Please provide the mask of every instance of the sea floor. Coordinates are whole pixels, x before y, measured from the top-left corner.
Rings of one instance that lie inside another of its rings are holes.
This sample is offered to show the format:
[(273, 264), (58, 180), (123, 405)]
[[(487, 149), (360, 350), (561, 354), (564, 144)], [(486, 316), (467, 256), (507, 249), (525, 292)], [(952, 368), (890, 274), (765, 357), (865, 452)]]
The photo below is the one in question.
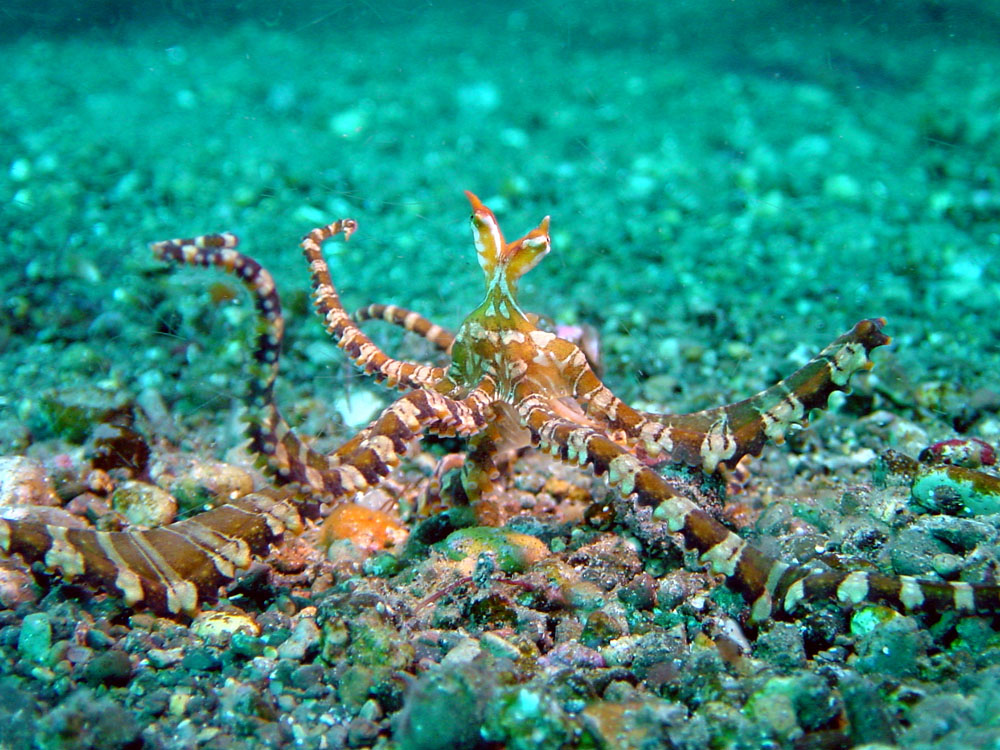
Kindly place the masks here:
[[(454, 330), (483, 294), (462, 190), (476, 191), (514, 238), (551, 216), (553, 252), (521, 282), (521, 303), (556, 326), (593, 326), (607, 383), (621, 398), (650, 410), (682, 412), (730, 403), (777, 382), (859, 319), (884, 316), (893, 341), (830, 411), (747, 465), (718, 515), (764, 550), (783, 558), (979, 582), (997, 579), (1000, 520), (985, 497), (977, 515), (921, 512), (902, 478), (879, 470), (885, 449), (915, 456), (943, 439), (1000, 443), (1000, 263), (1000, 16), (975, 2), (709, 3), (339, 4), (127, 7), (13, 2), (0, 12), (0, 227), (0, 504), (64, 502), (91, 522), (116, 494), (178, 500), (181, 515), (266, 482), (245, 452), (239, 416), (253, 329), (253, 307), (232, 277), (201, 269), (169, 270), (151, 256), (149, 242), (228, 230), (276, 276), (288, 328), (277, 398), (293, 425), (331, 450), (395, 398), (350, 370), (311, 311), (308, 269), (296, 245), (309, 229), (347, 215), (360, 223), (351, 240), (326, 249), (346, 307), (396, 302)], [(879, 607), (812, 606), (794, 621), (749, 627), (743, 602), (676, 549), (652, 549), (602, 508), (610, 503), (603, 483), (528, 451), (507, 482), (523, 513), (500, 538), (481, 531), (487, 560), (514, 556), (509, 570), (426, 542), (442, 530), (418, 519), (438, 460), (461, 442), (426, 442), (366, 505), (389, 510), (392, 522), (373, 543), (350, 530), (335, 542), (310, 529), (241, 579), (193, 625), (129, 609), (116, 597), (26, 574), (14, 560), (0, 570), (0, 748), (197, 748), (252, 747), (548, 748), (991, 747), (1000, 742), (1000, 652), (993, 618), (901, 616)], [(126, 423), (148, 472), (122, 464), (93, 479), (110, 432)], [(424, 343), (373, 322), (375, 341), (407, 358), (435, 358)]]

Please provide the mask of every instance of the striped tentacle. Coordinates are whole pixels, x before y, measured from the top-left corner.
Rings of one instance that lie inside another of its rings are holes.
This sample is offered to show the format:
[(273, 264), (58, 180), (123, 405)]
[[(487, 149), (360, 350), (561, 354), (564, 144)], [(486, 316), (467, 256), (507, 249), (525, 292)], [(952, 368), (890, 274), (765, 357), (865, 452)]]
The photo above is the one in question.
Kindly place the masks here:
[(871, 368), (870, 352), (875, 348), (890, 343), (890, 338), (882, 333), (884, 319), (876, 318), (861, 321), (829, 345), (800, 369), (775, 385), (745, 400), (726, 406), (683, 415), (662, 415), (635, 411), (620, 401), (590, 373), (581, 373), (577, 380), (578, 396), (589, 403), (591, 411), (605, 415), (611, 427), (623, 430), (630, 439), (638, 442), (647, 454), (654, 457), (663, 454), (671, 461), (701, 467), (710, 474), (722, 463), (731, 468), (745, 455), (758, 455), (768, 439), (780, 444), (791, 425), (805, 422), (812, 410), (825, 408), (832, 391), (847, 391), (849, 381), (854, 373)]
[[(623, 431), (626, 437), (633, 440), (642, 439), (643, 429), (649, 421), (643, 414), (620, 399), (601, 381), (581, 350), (580, 356), (568, 361), (563, 371), (566, 380), (572, 384), (572, 396), (586, 405), (588, 416), (601, 422), (611, 429)], [(650, 428), (646, 428), (646, 433), (651, 433)], [(657, 429), (656, 434), (662, 431)]]
[[(243, 417), (247, 425), (248, 449), (257, 456), (259, 465), (279, 482), (288, 482), (288, 478), (305, 473), (305, 466), (322, 473), (334, 467), (337, 462), (310, 448), (293, 430), (281, 414), (274, 400), (274, 383), (278, 373), (284, 333), (284, 322), (279, 296), (271, 274), (254, 259), (236, 250), (239, 240), (234, 234), (205, 235), (188, 239), (177, 239), (155, 243), (151, 246), (155, 255), (162, 260), (174, 263), (218, 268), (236, 276), (250, 293), (257, 311), (256, 338), (245, 400), (247, 410)], [(318, 505), (303, 505), (303, 511), (310, 516), (317, 515)]]
[(461, 474), (461, 483), (468, 502), (475, 509), (478, 521), (484, 525), (501, 525), (503, 521), (493, 504), (502, 467), (518, 449), (531, 445), (531, 434), (519, 424), (518, 415), (507, 402), (495, 402), (491, 408), (490, 419), (485, 428), (470, 440)]
[(686, 547), (700, 552), (700, 560), (709, 565), (714, 572), (725, 575), (731, 585), (753, 604), (759, 600), (770, 601), (766, 584), (769, 572), (777, 562), (757, 551), (689, 500), (676, 494), (665, 480), (612, 440), (603, 432), (560, 417), (550, 410), (544, 398), (528, 393), (518, 399), (518, 412), (540, 448), (566, 461), (589, 467), (599, 476), (606, 476), (608, 482), (625, 500), (634, 494), (639, 506), (655, 506), (659, 515), (665, 509), (670, 530), (681, 534)]
[[(827, 571), (796, 578), (789, 585), (777, 587), (784, 611), (792, 612), (800, 602), (833, 599), (846, 604), (856, 604), (862, 601), (878, 602), (905, 611), (977, 613), (995, 613), (1000, 611), (1000, 585), (922, 580), (907, 575), (896, 577), (865, 571)], [(785, 583), (789, 577), (783, 577)]]
[(236, 250), (240, 240), (234, 235), (226, 233), (206, 235), (187, 239), (176, 239), (155, 243), (150, 246), (157, 258), (174, 263), (218, 268), (234, 275), (242, 282), (251, 295), (257, 312), (255, 344), (247, 387), (245, 420), (250, 441), (249, 449), (273, 466), (275, 447), (291, 429), (281, 415), (274, 401), (274, 385), (278, 372), (284, 332), (284, 323), (279, 296), (272, 275), (254, 259)]
[(143, 604), (160, 613), (193, 615), (198, 609), (199, 600), (214, 599), (219, 586), (235, 577), (236, 570), (248, 567), (253, 555), (261, 555), (288, 530), (297, 533), (301, 530), (301, 519), (285, 494), (266, 491), (246, 496), (188, 519), (150, 530), (129, 530), (117, 532), (65, 528), (26, 521), (0, 520), (0, 549), (8, 553), (16, 553), (31, 561), (41, 561), (49, 570), (57, 571), (66, 579), (93, 582), (121, 595), (128, 606)]
[(347, 501), (354, 495), (377, 485), (396, 465), (423, 432), (444, 436), (470, 436), (482, 430), (486, 424), (484, 413), (493, 398), (495, 388), (491, 380), (486, 379), (463, 399), (452, 399), (431, 389), (419, 389), (404, 395), (388, 408), (371, 424), (329, 456), (322, 456), (322, 463), (310, 460), (309, 456), (286, 454), (284, 442), (278, 445), (278, 458), (287, 468), (280, 475), (282, 482), (295, 484), (311, 496), (335, 503)]
[(442, 352), (450, 354), (455, 337), (452, 332), (430, 321), (418, 313), (396, 305), (372, 304), (355, 311), (352, 317), (355, 322), (360, 323), (370, 320), (381, 320), (403, 328), (422, 337)]
[[(590, 466), (598, 476), (606, 475), (608, 483), (619, 493), (623, 515), (637, 517), (643, 507), (653, 507), (652, 518), (665, 524), (670, 531), (681, 534), (685, 547), (699, 553), (701, 562), (726, 578), (729, 585), (741, 594), (751, 608), (750, 620), (757, 623), (775, 615), (790, 614), (805, 601), (831, 600), (850, 605), (865, 601), (881, 602), (906, 611), (925, 611), (1000, 612), (1000, 586), (918, 580), (908, 576), (895, 577), (869, 572), (816, 571), (807, 566), (785, 564), (757, 550), (688, 499), (676, 494), (663, 478), (601, 432), (560, 417), (550, 410), (543, 397), (522, 393), (517, 410), (540, 448), (566, 461)], [(650, 533), (646, 524), (634, 523), (636, 533), (641, 537)]]
[(644, 448), (654, 456), (659, 448), (668, 451), (672, 460), (702, 466), (706, 472), (713, 472), (720, 462), (731, 468), (745, 455), (758, 455), (767, 441), (782, 442), (788, 429), (807, 420), (812, 410), (825, 408), (832, 392), (848, 390), (850, 379), (855, 373), (873, 367), (868, 354), (875, 348), (890, 343), (891, 339), (881, 332), (886, 320), (877, 318), (861, 321), (829, 345), (801, 368), (775, 385), (745, 400), (723, 407), (684, 415), (670, 416), (648, 415), (664, 427), (658, 438), (644, 442)]
[(385, 382), (388, 386), (403, 389), (430, 388), (441, 382), (447, 373), (444, 368), (393, 359), (386, 354), (365, 335), (343, 307), (332, 281), (328, 266), (323, 256), (321, 248), (322, 243), (338, 234), (343, 234), (346, 240), (356, 230), (357, 224), (353, 220), (345, 219), (323, 227), (314, 229), (305, 236), (301, 243), (302, 250), (310, 265), (316, 309), (324, 321), (324, 325), (336, 343), (363, 373), (372, 375), (377, 382)]

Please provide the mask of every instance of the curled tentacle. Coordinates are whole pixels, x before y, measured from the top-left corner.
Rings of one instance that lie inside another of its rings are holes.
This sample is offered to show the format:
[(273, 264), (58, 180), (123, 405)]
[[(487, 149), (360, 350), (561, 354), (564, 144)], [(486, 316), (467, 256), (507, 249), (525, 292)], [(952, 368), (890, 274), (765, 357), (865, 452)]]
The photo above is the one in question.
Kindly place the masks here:
[(151, 249), (157, 257), (167, 262), (218, 268), (236, 276), (250, 293), (257, 311), (256, 336), (244, 401), (247, 410), (244, 416), (251, 452), (266, 458), (269, 466), (276, 472), (279, 468), (274, 461), (275, 448), (285, 436), (293, 433), (274, 402), (274, 385), (279, 369), (285, 327), (280, 300), (272, 275), (254, 259), (236, 250), (240, 240), (234, 235), (226, 233), (205, 235), (186, 239), (176, 239), (153, 243)]
[(434, 387), (444, 380), (446, 373), (444, 368), (403, 361), (389, 357), (363, 333), (344, 308), (339, 298), (321, 249), (322, 243), (338, 234), (343, 234), (346, 240), (357, 229), (356, 221), (345, 219), (323, 227), (315, 228), (302, 239), (301, 247), (306, 258), (309, 262), (314, 292), (315, 307), (331, 337), (359, 369), (391, 387), (402, 389), (427, 388)]

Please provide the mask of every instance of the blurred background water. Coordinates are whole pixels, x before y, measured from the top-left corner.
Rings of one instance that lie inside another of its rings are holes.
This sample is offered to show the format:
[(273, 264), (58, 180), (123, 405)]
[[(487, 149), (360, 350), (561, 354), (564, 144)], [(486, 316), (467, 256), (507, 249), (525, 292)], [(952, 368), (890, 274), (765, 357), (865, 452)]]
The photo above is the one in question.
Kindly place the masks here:
[[(287, 378), (308, 380), (330, 364), (314, 356), (325, 334), (309, 317), (307, 275), (295, 243), (312, 226), (350, 214), (362, 227), (349, 246), (330, 248), (334, 271), (349, 305), (396, 301), (453, 327), (478, 300), (481, 282), (469, 239), (463, 188), (480, 194), (513, 238), (551, 213), (554, 253), (523, 282), (523, 304), (562, 323), (591, 323), (603, 336), (610, 382), (625, 395), (675, 399), (677, 408), (704, 405), (763, 386), (861, 317), (885, 315), (898, 346), (882, 377), (944, 382), (961, 393), (995, 385), (1000, 214), (1000, 16), (989, 4), (970, 2), (539, 2), (507, 3), (377, 2), (105, 3), (8, 0), (0, 10), (4, 68), (0, 83), (0, 227), (0, 407), (12, 414), (26, 388), (86, 385), (135, 391), (151, 385), (176, 399), (174, 349), (196, 341), (205, 371), (238, 373), (242, 357), (223, 324), (238, 313), (203, 314), (217, 301), (203, 276), (166, 277), (145, 249), (149, 241), (222, 230), (240, 233), (246, 249), (273, 269), (290, 310)], [(669, 372), (668, 388), (643, 389), (650, 377)]]

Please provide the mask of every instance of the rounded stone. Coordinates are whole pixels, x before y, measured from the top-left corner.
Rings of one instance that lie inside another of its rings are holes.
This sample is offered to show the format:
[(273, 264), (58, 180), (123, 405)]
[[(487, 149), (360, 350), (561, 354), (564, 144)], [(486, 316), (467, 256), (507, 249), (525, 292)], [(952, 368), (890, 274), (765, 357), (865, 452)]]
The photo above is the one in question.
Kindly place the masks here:
[(450, 559), (455, 560), (477, 559), (483, 553), (494, 555), (500, 569), (506, 573), (521, 572), (528, 566), (545, 558), (550, 554), (548, 547), (538, 538), (525, 534), (504, 529), (489, 527), (474, 527), (453, 532), (442, 542), (435, 546)]
[(237, 633), (241, 633), (253, 636), (259, 636), (261, 631), (259, 626), (254, 619), (245, 614), (240, 613), (215, 611), (216, 612), (202, 612), (196, 617), (191, 626), (192, 631), (201, 637), (207, 639), (224, 635), (233, 635)]
[(483, 717), (483, 701), (477, 693), (476, 681), (473, 675), (467, 675), (461, 670), (447, 671), (430, 671), (419, 677), (407, 693), (403, 709), (396, 717), (396, 735), (401, 750), (433, 750), (447, 747), (456, 750), (471, 750), (481, 745), (480, 727)]
[(34, 613), (26, 616), (22, 622), (17, 644), (17, 650), (25, 659), (38, 663), (43, 663), (48, 655), (52, 642), (52, 630), (51, 621), (46, 613)]
[(35, 460), (21, 456), (2, 456), (0, 460), (0, 495), (3, 505), (30, 505), (57, 506), (61, 503), (42, 464)]
[(146, 527), (155, 527), (164, 525), (173, 521), (177, 512), (177, 503), (173, 496), (155, 485), (133, 480), (122, 482), (112, 495), (112, 507), (123, 514), (131, 524)]
[(86, 664), (83, 670), (83, 680), (91, 685), (122, 686), (127, 685), (132, 675), (132, 663), (127, 653), (117, 649), (113, 649), (95, 657)]

